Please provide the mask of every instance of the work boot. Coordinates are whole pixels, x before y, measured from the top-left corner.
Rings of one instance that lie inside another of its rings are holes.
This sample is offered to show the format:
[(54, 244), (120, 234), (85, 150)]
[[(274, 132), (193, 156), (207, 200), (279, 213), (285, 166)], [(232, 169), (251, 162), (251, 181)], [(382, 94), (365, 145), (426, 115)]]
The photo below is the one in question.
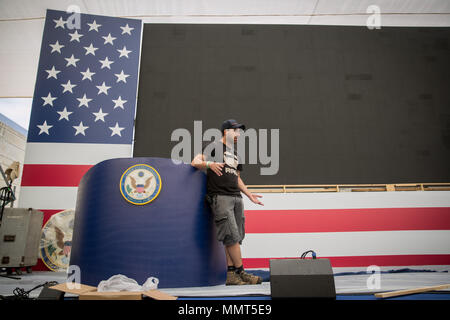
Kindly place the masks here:
[(233, 271), (227, 271), (227, 274), (226, 285), (243, 285), (248, 284), (244, 281), (243, 281), (239, 274)]
[(239, 274), (241, 279), (248, 284), (261, 284), (262, 282), (262, 278), (258, 276), (256, 276), (252, 274), (247, 273), (244, 271), (243, 271)]

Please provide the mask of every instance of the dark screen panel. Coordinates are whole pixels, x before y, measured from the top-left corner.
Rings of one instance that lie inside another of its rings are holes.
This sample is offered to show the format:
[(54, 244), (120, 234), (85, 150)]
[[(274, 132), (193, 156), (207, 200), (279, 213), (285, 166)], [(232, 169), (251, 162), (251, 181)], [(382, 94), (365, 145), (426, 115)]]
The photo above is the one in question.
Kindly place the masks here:
[(234, 118), (251, 128), (266, 129), (276, 128), (280, 130), (280, 165), (277, 175), (265, 176), (260, 174), (260, 165), (245, 165), (243, 175), (246, 184), (336, 184), (359, 183), (450, 182), (450, 28), (424, 28), (384, 27), (379, 30), (369, 30), (363, 27), (325, 26), (146, 24), (144, 28), (137, 111), (134, 156), (170, 157), (172, 148), (178, 143), (170, 141), (171, 133), (178, 128), (185, 128), (193, 132), (194, 120), (203, 120), (203, 130), (219, 127), (224, 119)]

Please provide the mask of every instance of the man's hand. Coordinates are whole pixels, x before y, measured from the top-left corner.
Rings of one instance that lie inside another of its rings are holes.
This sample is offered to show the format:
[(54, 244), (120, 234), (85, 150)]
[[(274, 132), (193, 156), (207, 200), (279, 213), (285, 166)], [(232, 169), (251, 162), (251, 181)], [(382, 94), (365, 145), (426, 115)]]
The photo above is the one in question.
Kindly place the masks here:
[(222, 168), (224, 167), (224, 163), (211, 162), (210, 164), (209, 162), (209, 168), (219, 176), (223, 175), (222, 174)]
[(260, 195), (252, 194), (252, 192), (249, 196), (249, 198), (253, 203), (258, 204), (263, 206), (264, 204), (257, 198), (262, 198), (262, 196)]

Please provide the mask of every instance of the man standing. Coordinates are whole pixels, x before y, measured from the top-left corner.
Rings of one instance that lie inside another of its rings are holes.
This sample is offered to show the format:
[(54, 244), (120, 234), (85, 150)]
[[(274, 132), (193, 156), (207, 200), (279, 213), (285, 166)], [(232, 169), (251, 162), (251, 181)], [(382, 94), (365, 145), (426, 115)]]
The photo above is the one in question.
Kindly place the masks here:
[[(205, 148), (203, 148), (203, 153), (195, 156), (191, 163), (195, 168), (207, 171), (207, 200), (211, 207), (214, 217), (218, 241), (223, 242), (225, 249), (227, 264), (227, 276), (226, 285), (260, 284), (262, 281), (261, 277), (255, 276), (244, 271), (240, 246), (245, 235), (245, 220), (243, 203), (241, 192), (245, 194), (253, 203), (263, 205), (258, 198), (263, 196), (253, 194), (249, 191), (240, 177), (240, 173), (242, 170), (242, 162), (240, 159), (235, 146), (241, 130), (245, 130), (245, 126), (232, 119), (223, 122), (221, 127), (222, 133), (222, 140), (217, 142), (211, 152), (205, 152)], [(220, 154), (215, 154), (214, 150), (220, 150)]]

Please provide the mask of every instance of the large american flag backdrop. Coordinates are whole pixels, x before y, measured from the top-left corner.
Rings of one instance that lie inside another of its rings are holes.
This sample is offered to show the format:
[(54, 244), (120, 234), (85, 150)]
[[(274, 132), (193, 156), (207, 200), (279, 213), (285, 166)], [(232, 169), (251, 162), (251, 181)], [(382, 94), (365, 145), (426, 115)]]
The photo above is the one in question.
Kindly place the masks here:
[(91, 166), (106, 159), (132, 156), (132, 147), (137, 91), (142, 25), (140, 20), (128, 19), (82, 14), (78, 16), (61, 11), (47, 10), (29, 126), (19, 203), (20, 207), (31, 207), (41, 209), (44, 213), (44, 223), (55, 213), (75, 206), (78, 183), (83, 175)]
[[(67, 21), (72, 14), (48, 9), (45, 24), (29, 129), (19, 206), (41, 209), (44, 213), (44, 223), (56, 212), (75, 207), (77, 188), (81, 178), (88, 169), (100, 161), (112, 158), (131, 157), (138, 77), (141, 36), (141, 21), (135, 20), (80, 14), (80, 29), (70, 29)], [(403, 192), (364, 192), (265, 194), (263, 200), (265, 207), (254, 205), (245, 198), (246, 234), (242, 249), (244, 264), (247, 268), (268, 268), (270, 258), (296, 258), (304, 251), (312, 249), (321, 257), (330, 258), (333, 267), (401, 266), (450, 265), (450, 191), (407, 191)], [(46, 269), (41, 261), (36, 269)]]

